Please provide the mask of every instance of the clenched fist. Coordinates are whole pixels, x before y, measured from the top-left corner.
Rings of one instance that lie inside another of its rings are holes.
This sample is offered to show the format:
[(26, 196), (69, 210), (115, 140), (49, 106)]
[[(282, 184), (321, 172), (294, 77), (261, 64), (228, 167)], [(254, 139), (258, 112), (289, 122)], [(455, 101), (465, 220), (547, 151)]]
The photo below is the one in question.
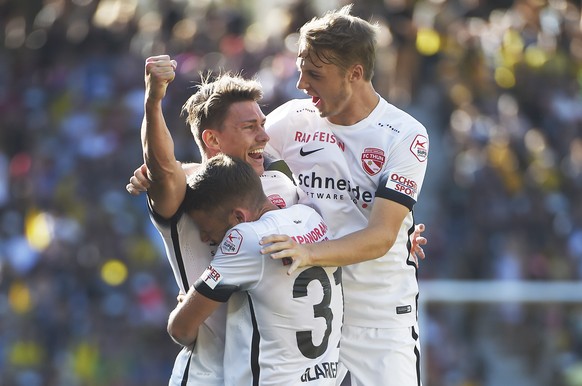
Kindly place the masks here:
[(177, 63), (175, 60), (171, 60), (169, 55), (161, 55), (157, 56), (153, 56), (146, 59), (145, 66), (145, 75), (146, 97), (148, 100), (155, 101), (160, 101), (164, 98), (168, 84), (174, 80)]

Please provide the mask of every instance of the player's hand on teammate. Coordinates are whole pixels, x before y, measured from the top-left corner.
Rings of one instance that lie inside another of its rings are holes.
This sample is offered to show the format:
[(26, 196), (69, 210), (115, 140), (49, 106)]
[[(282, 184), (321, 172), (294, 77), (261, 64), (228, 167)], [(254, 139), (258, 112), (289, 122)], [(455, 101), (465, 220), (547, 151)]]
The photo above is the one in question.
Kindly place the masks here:
[(419, 224), (415, 226), (415, 230), (411, 237), (411, 254), (414, 259), (418, 268), (419, 259), (425, 259), (425, 254), (422, 246), (427, 244), (427, 239), (420, 234), (425, 230), (425, 224)]
[[(147, 165), (143, 164), (138, 167), (130, 178), (129, 182), (126, 186), (126, 190), (133, 196), (138, 196), (142, 193), (147, 191), (151, 185), (151, 181), (148, 175), (148, 170)], [(200, 169), (200, 164), (194, 163), (186, 163), (182, 164), (181, 162), (177, 161), (182, 167), (186, 172), (187, 175), (193, 174), (199, 167)]]
[(170, 59), (170, 55), (160, 55), (156, 56), (148, 57), (145, 62), (145, 83), (147, 100), (160, 101), (164, 98), (168, 84), (174, 80), (175, 76), (175, 72), (177, 65), (177, 61)]
[(143, 164), (135, 170), (133, 176), (131, 176), (129, 182), (126, 186), (126, 190), (133, 196), (137, 196), (143, 192), (146, 192), (149, 188), (151, 183), (147, 176), (147, 165)]
[[(260, 252), (264, 255), (270, 254), (273, 259), (289, 259), (293, 262), (287, 272), (289, 275), (299, 268), (313, 265), (309, 244), (301, 244), (286, 235), (274, 234), (262, 238), (260, 243), (263, 247)], [(415, 261), (418, 268), (418, 263), (419, 259), (425, 259), (425, 254), (422, 246), (427, 244), (427, 239), (420, 234), (426, 229), (424, 224), (419, 224), (415, 226), (415, 230), (411, 236), (411, 254)]]
[(273, 234), (262, 238), (260, 244), (264, 246), (261, 250), (262, 255), (270, 254), (272, 259), (289, 259), (292, 261), (290, 267), (287, 272), (288, 275), (292, 274), (296, 269), (306, 266), (313, 265), (309, 248), (309, 244), (300, 244), (287, 235)]

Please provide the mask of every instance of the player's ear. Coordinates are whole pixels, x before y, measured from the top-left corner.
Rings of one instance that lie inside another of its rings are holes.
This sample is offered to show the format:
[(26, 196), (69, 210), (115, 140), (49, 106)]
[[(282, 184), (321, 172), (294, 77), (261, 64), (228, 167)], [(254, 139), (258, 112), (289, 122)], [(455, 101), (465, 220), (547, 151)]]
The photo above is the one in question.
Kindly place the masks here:
[(348, 77), (349, 81), (353, 81), (361, 79), (364, 77), (364, 70), (362, 65), (360, 64), (355, 64), (348, 69)]
[(250, 213), (242, 208), (234, 208), (233, 211), (232, 215), (236, 224), (238, 224), (244, 222), (252, 221), (250, 217)]
[(243, 222), (244, 222), (244, 213), (238, 208), (233, 209), (233, 210), (231, 215), (233, 219), (235, 224), (239, 224)]
[(218, 134), (216, 130), (211, 129), (207, 129), (202, 132), (202, 139), (208, 149), (218, 152), (220, 151), (220, 140), (217, 134)]

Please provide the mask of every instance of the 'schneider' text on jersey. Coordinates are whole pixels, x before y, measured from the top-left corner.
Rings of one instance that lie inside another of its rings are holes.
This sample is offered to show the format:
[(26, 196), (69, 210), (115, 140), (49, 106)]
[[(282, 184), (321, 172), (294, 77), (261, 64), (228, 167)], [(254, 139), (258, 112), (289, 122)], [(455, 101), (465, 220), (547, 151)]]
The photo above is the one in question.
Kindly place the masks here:
[(309, 99), (291, 100), (267, 115), (267, 131), (270, 137), (266, 150), (273, 157), (283, 159), (292, 171), (300, 192), (299, 202), (314, 207), (330, 226), (332, 238), (340, 237), (366, 227), (374, 200), (380, 198), (398, 202), (411, 210), (401, 226), (396, 242), (387, 254), (377, 259), (344, 267), (345, 323), (367, 327), (401, 327), (413, 325), (416, 321), (418, 286), (416, 275), (416, 264), (410, 256), (408, 239), (414, 227), (413, 209), (421, 190), (426, 169), (429, 145), (426, 129), (414, 118), (380, 98), (379, 103), (367, 118), (351, 126), (337, 126), (321, 117)]

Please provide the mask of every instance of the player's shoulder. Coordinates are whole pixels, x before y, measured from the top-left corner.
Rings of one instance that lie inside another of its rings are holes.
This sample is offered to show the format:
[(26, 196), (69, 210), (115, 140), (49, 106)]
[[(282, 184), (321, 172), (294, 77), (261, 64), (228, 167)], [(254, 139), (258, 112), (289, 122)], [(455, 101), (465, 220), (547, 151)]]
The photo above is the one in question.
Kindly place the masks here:
[(282, 104), (278, 108), (274, 109), (272, 113), (283, 110), (284, 111), (293, 111), (298, 113), (306, 109), (313, 112), (317, 112), (317, 110), (309, 98), (301, 98), (299, 99), (292, 99)]
[(302, 204), (295, 204), (277, 211), (277, 215), (281, 218), (281, 221), (286, 222), (290, 224), (300, 225), (304, 227), (319, 227), (323, 220), (320, 214), (316, 210), (309, 206)]
[(264, 188), (265, 188), (265, 185), (268, 186), (271, 184), (293, 184), (292, 177), (286, 174), (279, 170), (266, 170), (261, 174), (260, 178)]
[(312, 116), (317, 118), (319, 115), (317, 109), (313, 105), (310, 99), (293, 99), (281, 105), (268, 114), (267, 119), (267, 124), (269, 125), (278, 121), (286, 119), (299, 119), (304, 118), (306, 119)]
[(262, 179), (285, 178), (293, 182), (292, 172), (289, 167), (287, 163), (283, 160), (277, 160), (273, 158), (268, 154), (265, 153), (264, 156), (265, 159), (264, 164), (264, 173), (260, 177)]
[(285, 208), (269, 211), (264, 214), (258, 221), (253, 223), (258, 231), (259, 226), (266, 228), (280, 226), (293, 223), (296, 224), (303, 224), (313, 216), (318, 218), (321, 216), (312, 208), (303, 204), (294, 204)]
[(253, 253), (260, 248), (258, 243), (259, 237), (257, 230), (256, 222), (243, 222), (228, 230), (220, 244), (218, 245), (217, 252), (223, 255), (237, 255), (249, 252)]
[(427, 131), (424, 125), (409, 113), (406, 111), (389, 103), (381, 97), (382, 110), (377, 118), (380, 126), (397, 134), (402, 134), (405, 136), (412, 134), (418, 134), (427, 136)]

